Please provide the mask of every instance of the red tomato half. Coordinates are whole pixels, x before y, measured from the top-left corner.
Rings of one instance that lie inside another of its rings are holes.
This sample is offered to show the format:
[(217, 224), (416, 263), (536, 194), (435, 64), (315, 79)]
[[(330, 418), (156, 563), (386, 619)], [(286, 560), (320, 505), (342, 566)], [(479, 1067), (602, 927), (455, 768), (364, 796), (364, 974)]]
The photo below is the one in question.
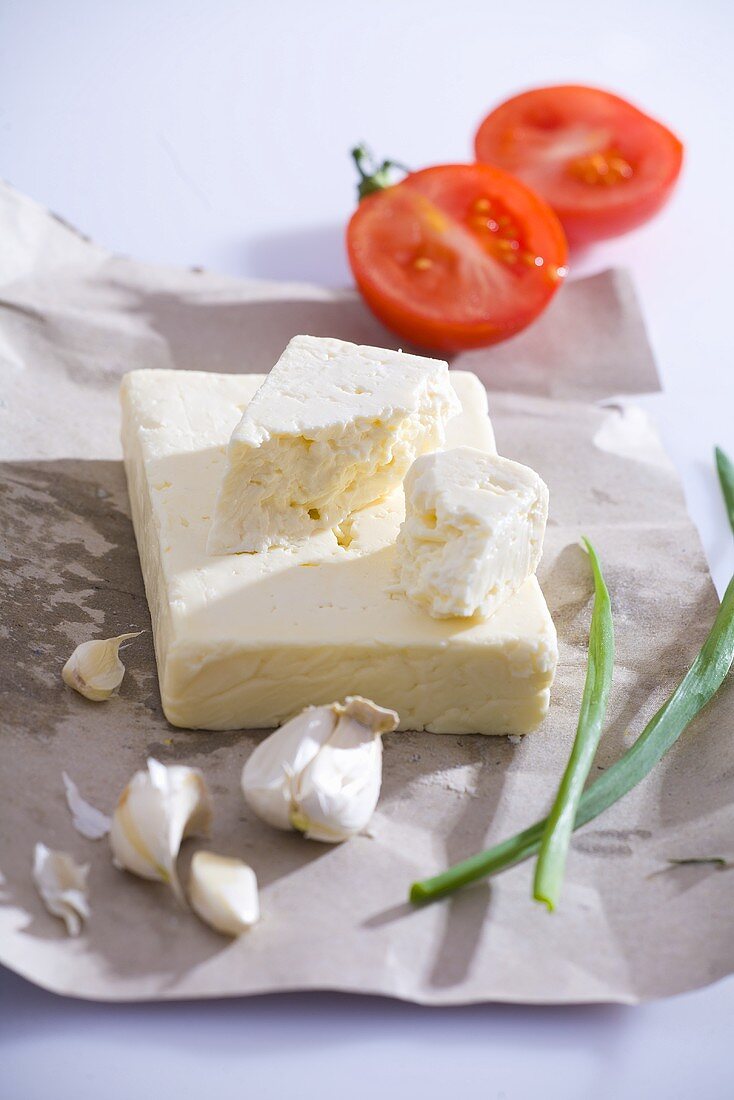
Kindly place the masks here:
[(475, 137), (476, 159), (511, 171), (544, 197), (557, 213), (572, 243), (587, 242), (624, 233), (651, 218), (666, 203), (682, 167), (683, 144), (665, 127), (615, 95), (594, 88), (578, 86), (559, 86), (531, 90), (504, 102), (483, 120)]
[(451, 352), (497, 342), (521, 330), (541, 312), (553, 296), (566, 273), (567, 248), (562, 228), (550, 208), (521, 182), (488, 164), (442, 165), (409, 174), (402, 182), (364, 197), (351, 219), (347, 231), (347, 248), (354, 277), (365, 300), (380, 320), (404, 339), (427, 348)]

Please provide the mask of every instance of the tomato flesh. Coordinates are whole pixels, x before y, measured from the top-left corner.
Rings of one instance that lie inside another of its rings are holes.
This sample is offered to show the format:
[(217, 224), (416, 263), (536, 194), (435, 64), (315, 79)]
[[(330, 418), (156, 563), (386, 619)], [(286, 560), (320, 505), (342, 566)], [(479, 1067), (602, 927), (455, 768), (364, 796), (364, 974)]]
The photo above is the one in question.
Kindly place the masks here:
[(514, 334), (536, 317), (549, 302), (566, 273), (567, 247), (561, 226), (549, 207), (521, 182), (489, 165), (442, 165), (410, 174), (398, 184), (364, 198), (350, 221), (346, 236), (349, 258), (358, 287), (373, 311), (392, 330), (415, 344), (438, 350), (453, 351), (490, 344)]
[(659, 210), (669, 198), (682, 166), (683, 146), (669, 130), (621, 98), (599, 89), (579, 86), (560, 86), (531, 90), (504, 102), (481, 122), (474, 141), (477, 161), (496, 165), (518, 176), (545, 198), (559, 216), (570, 242), (581, 243), (621, 234), (645, 222)]

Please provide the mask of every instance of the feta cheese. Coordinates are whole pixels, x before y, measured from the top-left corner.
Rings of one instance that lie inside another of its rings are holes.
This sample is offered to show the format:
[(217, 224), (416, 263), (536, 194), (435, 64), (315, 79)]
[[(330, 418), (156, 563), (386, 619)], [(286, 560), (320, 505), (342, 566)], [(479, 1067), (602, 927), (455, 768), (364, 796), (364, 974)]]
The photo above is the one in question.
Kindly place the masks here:
[(534, 574), (540, 561), (548, 509), (548, 489), (537, 473), (522, 464), (466, 446), (419, 458), (411, 468), (405, 481), (406, 517), (397, 540), (399, 586), (409, 598), (435, 618), (480, 616), (487, 619)]
[(399, 486), (414, 458), (443, 445), (445, 422), (459, 411), (446, 362), (329, 339), (299, 336), (293, 338), (245, 411), (229, 442), (226, 468), (218, 496), (207, 548), (211, 555), (262, 551), (274, 546), (286, 546), (312, 534), (337, 527), (355, 511), (381, 499)]
[[(545, 716), (557, 661), (556, 632), (535, 576), (489, 620), (435, 620), (408, 600), (389, 592), (395, 574), (395, 542), (405, 512), (402, 487), (380, 503), (359, 511), (339, 535), (327, 530), (294, 548), (272, 549), (268, 553), (208, 556), (206, 548), (212, 505), (225, 466), (225, 443), (265, 377), (176, 370), (139, 370), (126, 375), (122, 385), (123, 443), (132, 514), (153, 625), (162, 706), (169, 721), (178, 726), (211, 730), (276, 728), (309, 705), (323, 705), (352, 694), (375, 699), (400, 714), (400, 728), (448, 733), (521, 734), (536, 728)], [(485, 390), (475, 374), (451, 370), (449, 378), (464, 410), (447, 424), (447, 446), (468, 444), (482, 451), (496, 451)]]

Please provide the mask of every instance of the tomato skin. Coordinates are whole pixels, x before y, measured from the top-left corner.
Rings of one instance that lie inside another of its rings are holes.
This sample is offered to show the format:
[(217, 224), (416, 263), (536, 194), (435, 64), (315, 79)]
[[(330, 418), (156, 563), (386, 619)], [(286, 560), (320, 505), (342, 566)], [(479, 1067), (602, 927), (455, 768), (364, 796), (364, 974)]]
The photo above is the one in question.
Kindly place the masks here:
[[(350, 220), (346, 236), (349, 261), (359, 290), (373, 313), (394, 333), (420, 347), (448, 353), (485, 346), (508, 338), (527, 326), (547, 305), (563, 281), (568, 249), (561, 225), (549, 207), (521, 182), (488, 165), (440, 165), (412, 173), (399, 183), (363, 198)], [(506, 236), (486, 214), (483, 219), (495, 229), (473, 229), (474, 222), (484, 216), (471, 213), (486, 203), (509, 225)], [(430, 270), (417, 269), (422, 260)]]
[[(475, 137), (475, 154), (479, 162), (492, 163), (516, 174), (546, 199), (561, 220), (570, 244), (584, 244), (629, 232), (654, 216), (669, 199), (682, 167), (683, 145), (670, 130), (620, 97), (596, 88), (577, 85), (562, 85), (530, 90), (505, 101), (482, 120)], [(618, 156), (629, 172), (628, 178), (618, 176), (612, 186), (600, 174), (592, 185), (584, 177), (583, 163), (593, 163), (594, 154), (602, 154), (602, 166), (608, 152)], [(571, 145), (587, 146), (568, 151)]]

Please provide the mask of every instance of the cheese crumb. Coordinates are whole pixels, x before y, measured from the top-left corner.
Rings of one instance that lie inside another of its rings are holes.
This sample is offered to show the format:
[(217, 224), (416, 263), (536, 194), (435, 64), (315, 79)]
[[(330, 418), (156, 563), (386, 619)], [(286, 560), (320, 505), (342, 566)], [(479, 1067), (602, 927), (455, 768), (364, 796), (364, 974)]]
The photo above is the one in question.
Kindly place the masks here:
[(411, 468), (405, 482), (406, 518), (397, 539), (398, 587), (414, 602), (436, 618), (490, 616), (535, 572), (540, 560), (548, 509), (548, 489), (535, 471), (518, 463), (468, 447), (461, 447), (419, 458)]

